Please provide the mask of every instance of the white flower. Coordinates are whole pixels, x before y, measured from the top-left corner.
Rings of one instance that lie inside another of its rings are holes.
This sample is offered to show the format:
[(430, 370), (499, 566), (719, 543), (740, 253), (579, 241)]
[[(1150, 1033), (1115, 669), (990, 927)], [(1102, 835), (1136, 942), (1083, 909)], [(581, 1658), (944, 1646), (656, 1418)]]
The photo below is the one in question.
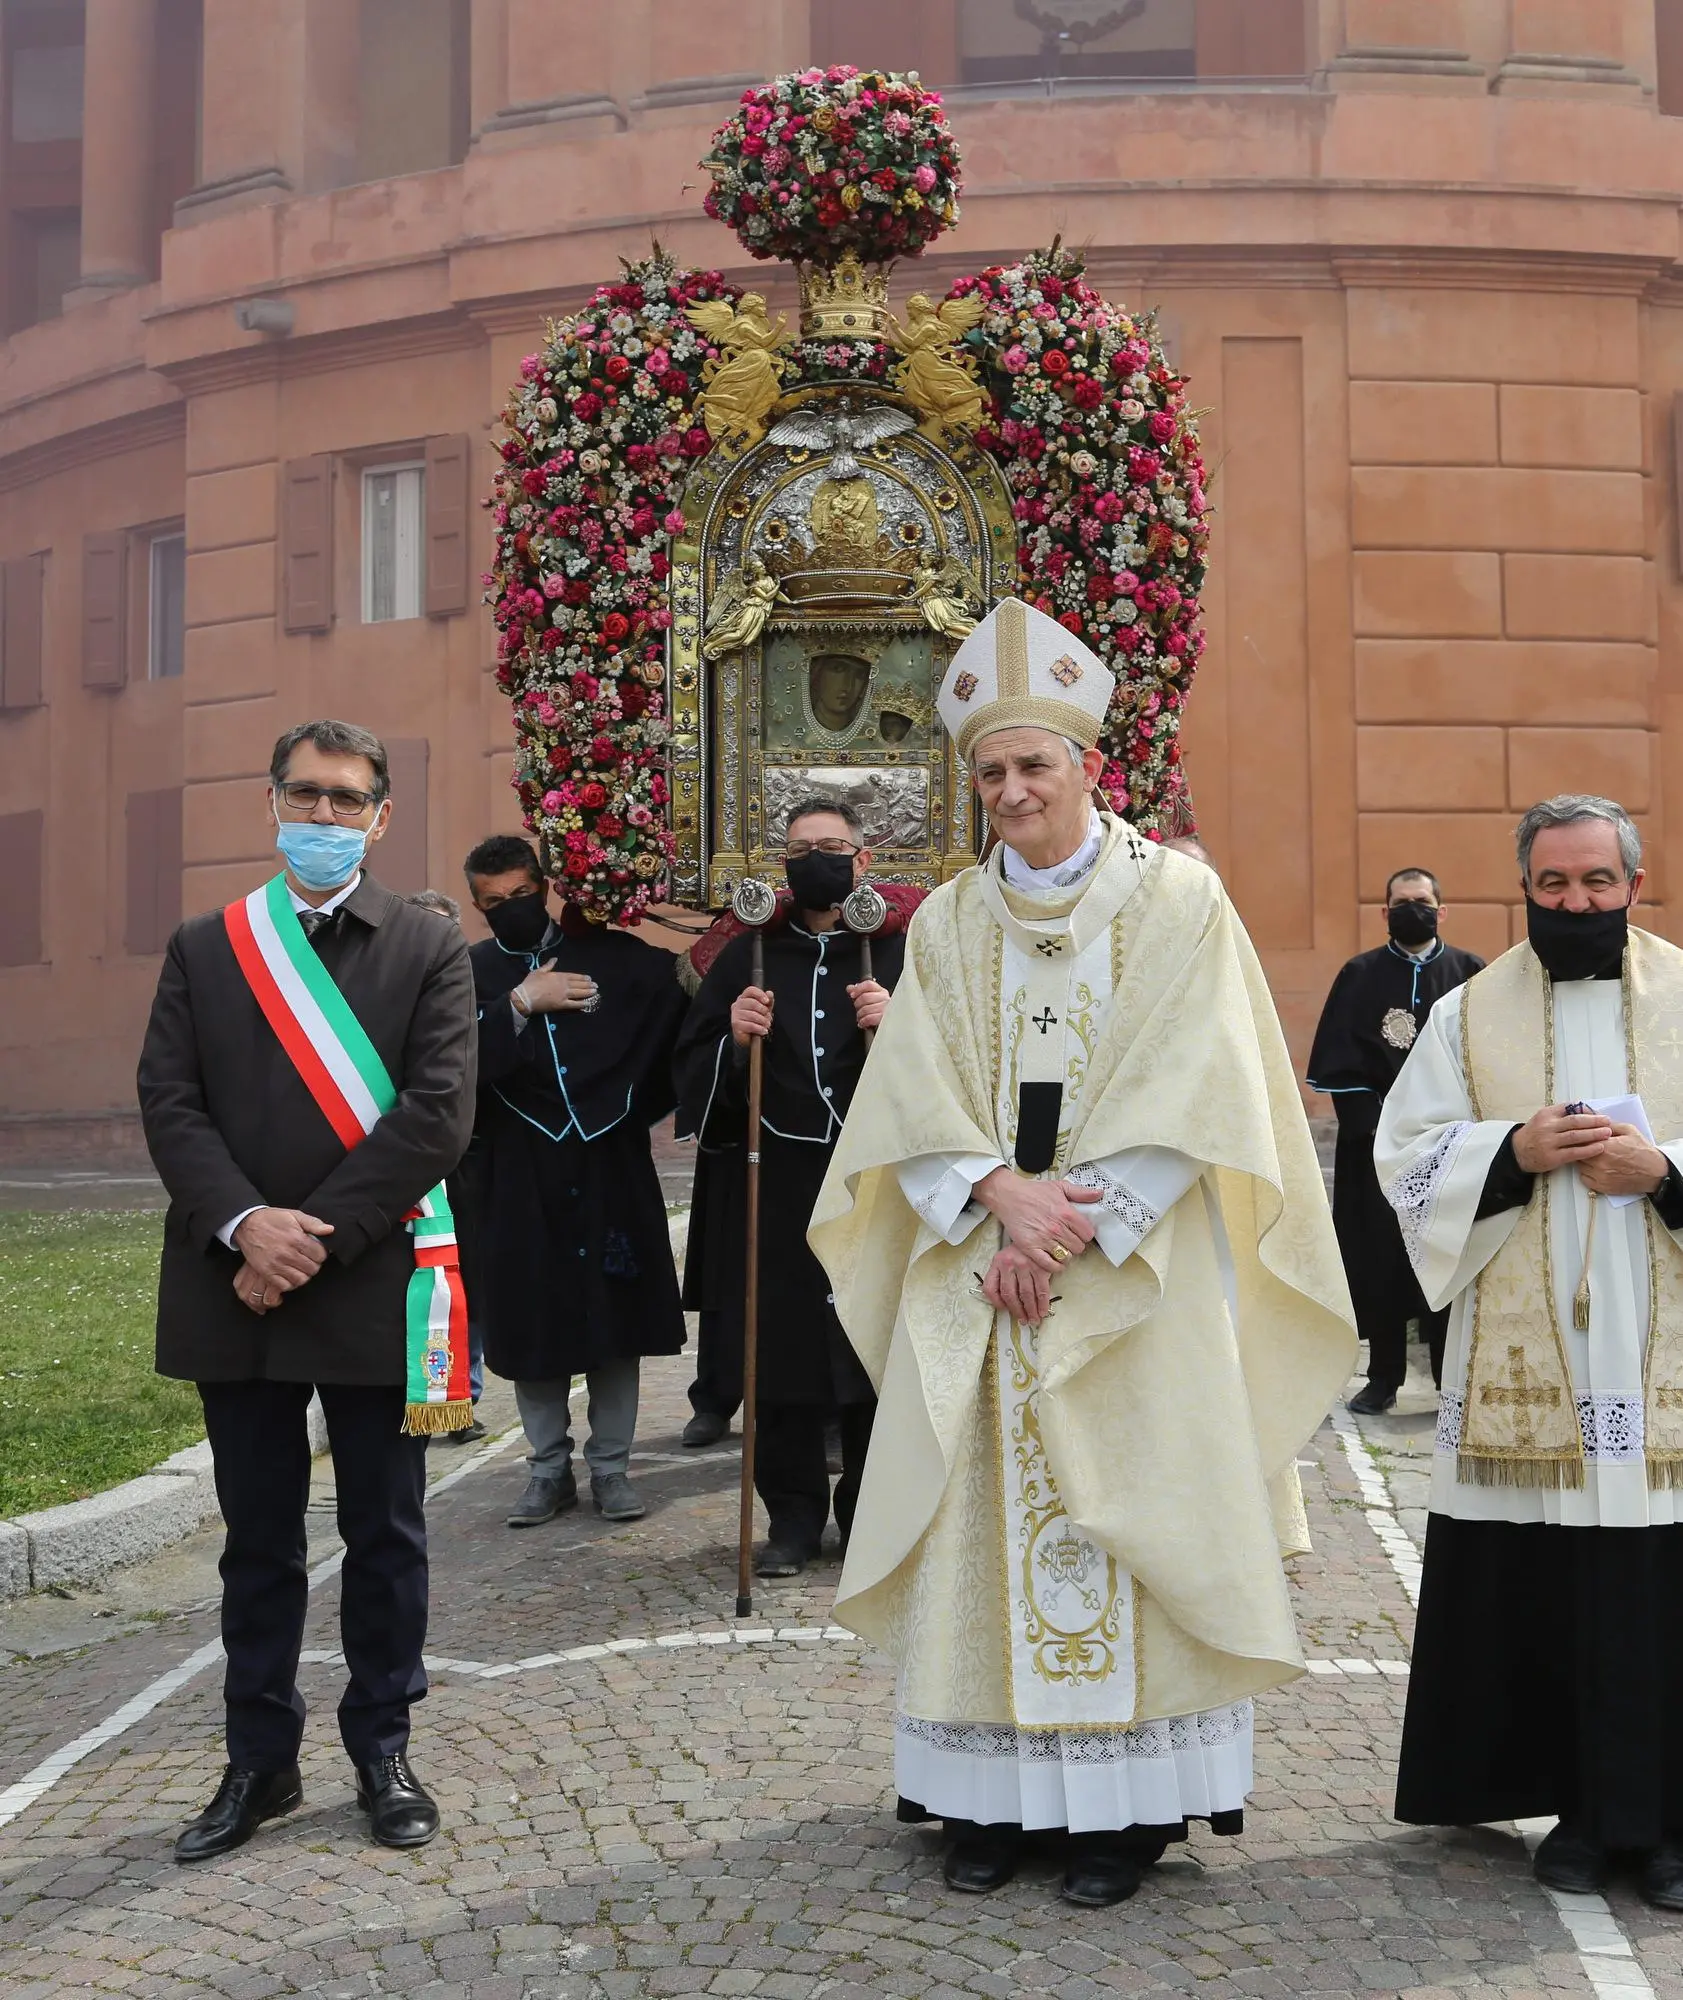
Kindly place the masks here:
[(1080, 478), (1089, 478), (1098, 470), (1098, 463), (1092, 454), (1084, 450), (1078, 450), (1069, 458), (1070, 469)]

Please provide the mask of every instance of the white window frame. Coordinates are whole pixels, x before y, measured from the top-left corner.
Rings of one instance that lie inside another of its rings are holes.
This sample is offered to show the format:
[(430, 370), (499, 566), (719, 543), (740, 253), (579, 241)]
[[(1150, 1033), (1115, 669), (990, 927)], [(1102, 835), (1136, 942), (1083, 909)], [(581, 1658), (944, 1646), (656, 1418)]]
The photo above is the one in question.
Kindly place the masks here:
[[(184, 673), (185, 633), (185, 528), (164, 531), (150, 537), (147, 546), (147, 644), (148, 678), (154, 680), (178, 677)], [(172, 672), (166, 671), (161, 656), (163, 652), (161, 622), (164, 595), (159, 589), (159, 550), (167, 544), (180, 545), (182, 566), (181, 657)]]
[[(421, 618), (424, 614), (425, 566), (425, 461), (412, 459), (365, 466), (361, 474), (361, 621), (366, 624)], [(373, 480), (388, 476), (397, 476), (393, 563), (391, 612), (375, 612), (375, 554), (372, 506)]]

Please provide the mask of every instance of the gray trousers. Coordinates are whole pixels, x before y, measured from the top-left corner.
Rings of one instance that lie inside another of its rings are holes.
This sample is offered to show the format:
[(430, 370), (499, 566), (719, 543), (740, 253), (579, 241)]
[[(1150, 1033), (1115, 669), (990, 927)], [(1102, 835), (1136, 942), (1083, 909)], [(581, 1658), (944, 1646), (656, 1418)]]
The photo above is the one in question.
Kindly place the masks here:
[[(635, 1356), (586, 1372), (589, 1432), (582, 1453), (594, 1479), (627, 1472), (635, 1430), (639, 1389), (639, 1360)], [(569, 1379), (515, 1382), (518, 1413), (530, 1448), (528, 1460), (533, 1476), (561, 1478), (570, 1470), (573, 1445)]]

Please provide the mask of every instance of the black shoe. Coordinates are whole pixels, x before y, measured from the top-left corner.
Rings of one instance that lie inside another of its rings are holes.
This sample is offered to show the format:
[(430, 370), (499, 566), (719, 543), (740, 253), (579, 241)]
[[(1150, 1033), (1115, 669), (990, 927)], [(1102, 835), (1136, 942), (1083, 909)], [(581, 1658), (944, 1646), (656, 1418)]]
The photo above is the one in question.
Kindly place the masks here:
[(1683, 1847), (1667, 1842), (1643, 1856), (1637, 1878), (1640, 1893), (1650, 1906), (1672, 1912), (1683, 1912)]
[(1397, 1390), (1370, 1382), (1347, 1402), (1347, 1408), (1353, 1415), (1374, 1415), (1387, 1413), (1392, 1410), (1396, 1402)]
[(177, 1863), (191, 1863), (211, 1858), (243, 1845), (262, 1822), (294, 1811), (302, 1801), (300, 1775), (296, 1762), (280, 1771), (264, 1772), (228, 1765), (212, 1802), (178, 1835), (173, 1852)]
[(755, 1557), (753, 1566), (755, 1574), (763, 1578), (790, 1578), (800, 1575), (806, 1570), (810, 1557), (792, 1546), (772, 1540), (767, 1542)]
[(988, 1894), (1010, 1883), (1017, 1871), (1022, 1845), (1021, 1828), (1002, 1824), (972, 1827), (954, 1839), (943, 1861), (943, 1875), (949, 1887), (964, 1894)]
[(475, 1418), (467, 1427), (452, 1431), (433, 1433), (429, 1441), (436, 1444), (458, 1446), (476, 1443), (484, 1440), (489, 1435), (486, 1427)]
[(714, 1444), (729, 1434), (729, 1420), (711, 1412), (699, 1411), (686, 1423), (681, 1435), (682, 1447), (694, 1449)]
[(1533, 1857), (1533, 1876), (1545, 1887), (1567, 1894), (1599, 1894), (1607, 1885), (1611, 1873), (1605, 1852), (1563, 1821), (1543, 1839)]
[(416, 1848), (431, 1842), (440, 1827), (436, 1804), (414, 1776), (403, 1753), (396, 1753), (356, 1766), (356, 1795), (358, 1804), (370, 1815), (372, 1837), (380, 1845), (395, 1848)]
[(1142, 1884), (1146, 1863), (1138, 1856), (1122, 1849), (1111, 1835), (1071, 1835), (1061, 1894), (1066, 1901), (1085, 1908), (1106, 1908), (1132, 1897)]
[(578, 1497), (575, 1477), (570, 1468), (563, 1477), (533, 1474), (516, 1505), (506, 1518), (507, 1525), (516, 1528), (543, 1524), (560, 1513), (578, 1506)]

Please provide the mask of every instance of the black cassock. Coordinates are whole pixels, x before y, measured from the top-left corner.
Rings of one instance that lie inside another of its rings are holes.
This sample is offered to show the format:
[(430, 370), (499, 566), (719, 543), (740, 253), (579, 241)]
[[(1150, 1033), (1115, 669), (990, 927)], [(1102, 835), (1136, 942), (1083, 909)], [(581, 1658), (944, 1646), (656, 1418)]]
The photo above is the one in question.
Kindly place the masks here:
[(1430, 1313), (1408, 1260), (1397, 1218), (1380, 1189), (1373, 1160), (1373, 1144), (1381, 1107), (1434, 1003), (1484, 968), (1483, 959), (1439, 941), (1430, 954), (1418, 960), (1391, 943), (1354, 957), (1340, 971), (1325, 1003), (1309, 1060), (1309, 1087), (1332, 1095), (1338, 1123), (1333, 1200), (1334, 1221), (1360, 1335), (1370, 1346), (1369, 1380), (1377, 1386), (1396, 1390), (1405, 1378), (1407, 1321), (1418, 1318), (1432, 1353), (1434, 1376), (1440, 1369), (1447, 1313)]
[[(758, 1394), (767, 1404), (854, 1405), (872, 1402), (871, 1386), (836, 1318), (827, 1277), (806, 1243), (807, 1226), (867, 1053), (846, 988), (862, 979), (860, 940), (843, 928), (815, 934), (792, 922), (764, 934), (765, 981), (775, 1000), (764, 1062)], [(730, 1037), (730, 1005), (751, 982), (752, 937), (740, 935), (725, 946), (708, 971), (681, 1032), (675, 1066), (681, 1129), (699, 1138), (684, 1293), (688, 1309), (718, 1313), (719, 1346), (732, 1358), (741, 1353), (745, 1275), (747, 1056)], [(904, 933), (872, 939), (872, 977), (892, 990), (904, 961)]]
[[(672, 1110), (671, 1055), (686, 1003), (671, 954), (620, 931), (592, 928), (586, 936), (552, 932), (537, 954), (514, 953), (490, 939), (471, 948), (479, 1022), (480, 1095), (474, 1149), (468, 1165), (478, 1229), (470, 1274), (489, 1367), (508, 1379), (558, 1380), (619, 1359), (680, 1352), (685, 1336), (664, 1200), (650, 1151), (648, 1128)], [(594, 978), (601, 999), (596, 1010), (535, 1014), (520, 1031), (508, 994), (537, 964)]]

